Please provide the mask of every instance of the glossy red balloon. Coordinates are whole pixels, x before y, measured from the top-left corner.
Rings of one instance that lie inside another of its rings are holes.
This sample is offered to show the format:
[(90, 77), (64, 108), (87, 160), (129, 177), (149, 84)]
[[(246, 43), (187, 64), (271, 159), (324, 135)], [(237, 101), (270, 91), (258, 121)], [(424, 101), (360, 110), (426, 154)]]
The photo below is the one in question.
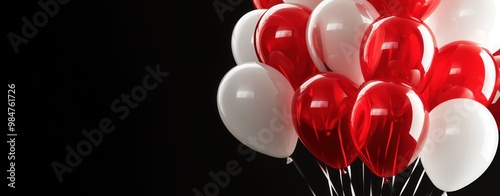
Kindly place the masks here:
[(390, 17), (382, 18), (376, 21), (369, 26), (364, 35), (360, 49), (361, 67), (365, 81), (376, 79), (397, 81), (404, 82), (415, 88), (419, 93), (425, 86), (425, 82), (427, 77), (427, 73), (433, 63), (437, 49), (436, 43), (430, 29), (422, 22), (414, 19), (391, 16)]
[(500, 53), (498, 56), (494, 56), (494, 58), (496, 62), (496, 66), (499, 74), (497, 76), (497, 82), (496, 86), (497, 92), (496, 90), (495, 96), (492, 103), (488, 108), (494, 117), (497, 123), (498, 129), (500, 131), (500, 89)]
[(376, 8), (380, 15), (385, 16), (391, 15), (408, 16), (414, 17), (423, 20), (433, 12), (441, 0), (367, 0)]
[(497, 127), (500, 132), (500, 103), (494, 103), (496, 104), (491, 104), (488, 108), (491, 113), (495, 119), (495, 120), (497, 123)]
[(477, 101), (488, 107), (496, 94), (497, 88), (497, 82), (498, 70), (492, 55), (475, 43), (467, 41), (457, 41), (448, 44), (440, 48), (436, 62), (429, 72), (430, 77), (428, 85), (422, 94), (425, 103), (429, 104), (431, 110), (442, 102), (455, 98), (469, 98)]
[[(498, 56), (493, 56), (495, 61), (495, 66), (497, 69), (496, 80), (496, 84), (495, 86), (496, 92), (494, 92), (494, 97), (492, 101), (492, 103), (496, 103), (497, 101), (500, 97), (500, 55), (496, 55)], [(499, 125), (500, 127), (500, 123), (498, 123)]]
[(317, 73), (319, 73), (309, 54), (305, 38), (306, 28), (311, 11), (309, 8), (296, 4), (287, 4), (283, 3), (272, 7), (265, 12), (258, 23), (255, 36), (256, 52), (260, 61), (277, 69), (286, 77), (296, 90), (303, 82)]
[(254, 8), (259, 9), (268, 9), (275, 5), (283, 3), (283, 0), (252, 0)]
[(497, 69), (498, 67), (500, 71), (500, 54), (496, 54), (494, 57), (497, 67)]
[(362, 86), (355, 103), (351, 117), (351, 132), (354, 143), (358, 151), (358, 155), (368, 168), (377, 176), (386, 178), (398, 174), (410, 165), (418, 156), (427, 137), (428, 131), (428, 111), (422, 102), (419, 95), (409, 86), (404, 84), (380, 81), (375, 80), (366, 83)]
[(498, 50), (495, 54), (494, 52), (494, 56), (500, 56), (500, 50)]
[(305, 82), (295, 93), (292, 103), (292, 120), (301, 141), (313, 155), (331, 167), (339, 169), (347, 168), (357, 157), (357, 153), (352, 141), (350, 133), (350, 115), (358, 89), (357, 85), (342, 75), (331, 72), (325, 72), (314, 76)]

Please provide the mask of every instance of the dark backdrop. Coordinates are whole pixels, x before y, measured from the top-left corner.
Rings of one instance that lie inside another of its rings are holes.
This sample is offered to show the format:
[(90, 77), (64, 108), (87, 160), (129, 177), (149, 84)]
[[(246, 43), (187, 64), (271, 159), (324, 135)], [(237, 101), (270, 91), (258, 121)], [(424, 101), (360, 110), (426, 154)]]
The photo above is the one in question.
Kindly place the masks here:
[[(31, 192), (58, 195), (195, 195), (193, 188), (203, 192), (205, 187), (213, 195), (311, 195), (310, 187), (318, 195), (330, 195), (326, 179), (314, 157), (299, 143), (293, 156), (295, 163), (287, 165), (285, 160), (273, 158), (248, 150), (231, 135), (220, 120), (216, 105), (216, 93), (218, 85), (225, 73), (235, 65), (231, 52), (230, 43), (232, 29), (240, 17), (253, 8), (250, 0), (236, 1), (218, 0), (231, 8), (220, 19), (212, 1), (76, 1), (58, 2), (58, 9), (44, 19), (37, 0), (4, 1), (2, 6), (3, 60), (4, 74), (7, 82), (16, 84), (16, 176), (15, 193)], [(471, 185), (451, 195), (483, 194), (498, 191), (495, 185), (500, 165), (498, 157), (484, 175)], [(165, 73), (153, 90), (147, 91), (135, 105), (117, 111), (111, 106), (126, 106), (120, 100), (143, 87), (143, 79), (148, 76), (147, 66)], [(361, 164), (358, 160), (352, 167), (354, 177), (352, 181), (358, 195), (367, 194), (370, 181), (376, 196), (380, 190), (380, 179), (366, 180), (364, 187), (360, 178)], [(84, 132), (99, 128), (102, 120), (114, 128), (112, 132), (92, 136), (100, 141), (90, 149)], [(72, 159), (71, 173), (63, 173), (60, 182), (53, 168), (54, 163), (60, 171), (66, 163), (66, 156), (78, 148), (88, 155)], [(441, 194), (424, 175), (416, 195)], [(16, 53), (8, 39), (10, 32), (23, 37), (23, 29), (30, 37), (20, 44)], [(404, 194), (413, 194), (419, 177), (418, 166)], [(343, 192), (338, 171), (331, 169), (330, 173), (336, 191)], [(38, 21), (36, 30), (25, 28), (24, 16), (31, 23), (34, 15)], [(234, 170), (227, 180), (227, 164)], [(4, 162), (3, 170), (9, 169), (8, 163)], [(4, 144), (8, 154), (10, 144)], [(345, 187), (349, 185), (343, 175)]]

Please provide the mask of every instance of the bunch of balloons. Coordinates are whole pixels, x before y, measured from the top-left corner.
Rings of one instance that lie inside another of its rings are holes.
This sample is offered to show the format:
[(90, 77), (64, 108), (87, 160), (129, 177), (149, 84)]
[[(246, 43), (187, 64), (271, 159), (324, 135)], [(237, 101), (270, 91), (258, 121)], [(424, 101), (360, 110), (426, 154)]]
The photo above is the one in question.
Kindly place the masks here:
[(489, 167), (496, 153), (499, 135), (496, 121), (490, 109), (497, 107), (496, 100), (500, 95), (500, 56), (493, 57), (493, 53), (500, 50), (500, 1), (496, 0), (269, 0), (253, 0), (254, 9), (240, 18), (233, 30), (231, 48), (237, 65), (226, 73), (219, 86), (217, 96), (217, 104), (222, 121), (230, 132), (241, 142), (260, 153), (279, 158), (285, 158), (292, 155), (298, 140), (318, 159), (333, 168), (340, 169), (347, 168), (358, 156), (368, 168), (379, 177), (386, 178), (397, 175), (420, 157), (425, 171), (435, 186), (446, 192), (458, 190), (473, 182)]

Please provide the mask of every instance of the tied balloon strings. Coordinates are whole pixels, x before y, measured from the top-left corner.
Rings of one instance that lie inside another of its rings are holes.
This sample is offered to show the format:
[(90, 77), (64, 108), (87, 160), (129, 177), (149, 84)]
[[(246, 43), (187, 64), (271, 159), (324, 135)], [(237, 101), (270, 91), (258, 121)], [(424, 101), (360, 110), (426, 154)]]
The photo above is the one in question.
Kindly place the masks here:
[[(498, 142), (498, 126), (488, 107), (499, 88), (497, 68), (495, 60), (488, 51), (498, 51), (500, 47), (500, 24), (497, 20), (500, 12), (499, 0), (485, 0), (481, 1), (463, 0), (448, 1), (428, 0), (423, 5), (418, 1), (348, 0), (344, 1), (292, 0), (296, 2), (321, 2), (320, 6), (306, 9), (283, 0), (263, 10), (250, 12), (239, 20), (233, 32), (232, 49), (237, 65), (226, 74), (220, 84), (217, 96), (219, 111), (226, 127), (237, 127), (236, 131), (229, 129), (237, 138), (254, 137), (261, 137), (258, 126), (276, 117), (276, 112), (261, 107), (267, 107), (283, 111), (292, 105), (292, 124), (304, 124), (287, 130), (285, 137), (291, 141), (272, 143), (283, 148), (267, 148), (261, 152), (270, 156), (287, 157), (294, 151), (288, 144), (297, 140), (294, 134), (299, 132), (300, 141), (316, 154), (326, 155), (342, 150), (342, 160), (329, 156), (315, 157), (330, 166), (332, 162), (349, 163), (358, 155), (365, 158), (363, 185), (361, 196), (370, 191), (369, 195), (390, 194), (404, 195), (421, 194), (415, 190), (429, 183), (421, 182), (425, 174), (441, 190), (454, 186), (457, 190), (476, 180), (470, 174), (484, 172), (494, 158)], [(442, 153), (421, 153), (422, 159), (410, 166), (407, 159), (399, 160), (400, 156), (418, 156), (419, 151), (409, 151), (426, 147), (425, 137), (430, 130), (440, 131), (447, 142), (438, 141), (431, 147), (450, 156), (438, 156)], [(337, 179), (329, 175), (329, 167), (318, 163), (329, 183), (330, 192), (349, 196), (347, 180), (356, 186), (358, 182), (345, 176), (338, 181), (343, 187), (337, 186)], [(352, 124), (350, 132), (352, 143), (351, 148), (346, 148), (345, 138), (335, 137), (336, 141), (324, 144), (336, 130), (324, 130), (325, 127), (337, 126), (335, 122)], [(350, 122), (344, 122), (342, 115), (331, 116), (332, 111), (341, 111), (347, 99), (354, 100), (354, 105), (349, 110)], [(352, 61), (353, 55), (345, 55), (345, 51), (335, 46), (348, 46), (360, 55), (354, 55), (356, 62)], [(457, 127), (456, 121), (445, 120), (451, 112), (460, 122), (459, 132), (445, 130)], [(276, 92), (284, 96), (293, 96), (291, 105), (287, 99), (275, 99)], [(244, 100), (244, 113), (231, 106)], [(381, 176), (393, 176), (405, 170), (405, 174), (379, 181)], [(254, 2), (271, 2), (267, 0), (253, 0), (256, 8), (264, 4)], [(380, 123), (390, 123), (391, 127), (373, 126)], [(244, 93), (243, 89), (253, 88), (252, 94)], [(322, 119), (330, 119), (325, 124), (317, 125)], [(463, 146), (462, 141), (470, 141), (470, 147)], [(247, 99), (258, 94), (261, 99)], [(478, 31), (484, 32), (484, 36), (476, 36)], [(246, 118), (247, 114), (254, 115), (255, 119)], [(460, 152), (462, 148), (470, 149), (466, 153)], [(276, 83), (285, 88), (275, 89)], [(335, 190), (331, 178), (339, 190)], [(296, 164), (297, 171), (304, 177)], [(485, 26), (477, 26), (478, 21)], [(355, 149), (348, 152), (342, 149)], [(328, 57), (340, 57), (332, 60)], [(357, 177), (355, 170), (352, 177)], [(408, 60), (407, 56), (415, 57)]]
[[(363, 162), (361, 165), (362, 169), (363, 179), (363, 186), (364, 188), (366, 184), (365, 175), (366, 173), (364, 172), (368, 172), (368, 175), (371, 176), (372, 176), (372, 175), (369, 170), (367, 171), (365, 171), (366, 166), (365, 165)], [(372, 180), (368, 180), (369, 182), (369, 188), (370, 186), (369, 192), (369, 196), (373, 196)]]
[(339, 196), (339, 195), (332, 182), (330, 178), (329, 169), (328, 171), (328, 166), (325, 165), (323, 168), (322, 164), (317, 160), (316, 160), (318, 165), (323, 173), (328, 182), (329, 189), (330, 193), (331, 196), (333, 196), (335, 192), (335, 195)]
[(379, 192), (380, 196), (386, 195), (387, 193), (386, 194), (386, 189), (389, 188), (389, 189), (391, 188), (390, 185), (390, 178), (388, 178), (382, 177), (381, 180), (379, 188)]
[[(418, 157), (413, 165), (411, 172), (408, 178), (405, 182), (401, 190), (400, 191), (399, 196), (402, 196), (405, 189), (408, 185), (411, 180), (412, 177), (416, 177), (417, 173), (416, 170), (420, 163), (420, 157)], [(383, 178), (381, 183), (380, 190), (381, 190), (380, 195), (383, 195), (383, 192), (384, 186), (389, 186), (394, 187), (395, 182), (396, 180), (396, 175), (389, 179)], [(422, 172), (419, 176), (414, 191), (413, 189), (412, 195), (415, 196), (417, 192), (419, 189), (421, 183), (426, 172), (425, 170), (422, 170)], [(361, 167), (363, 176), (362, 180), (363, 186), (367, 183), (365, 180), (365, 167), (364, 162)], [(373, 191), (373, 182), (371, 181), (369, 182), (370, 190), (369, 195), (372, 196), (374, 192)], [(447, 196), (445, 191), (442, 196)], [(391, 181), (390, 183), (388, 182)]]
[[(362, 173), (362, 178), (363, 190), (365, 186), (366, 188), (365, 173), (365, 165), (362, 161), (361, 165)], [(371, 181), (370, 183), (370, 196), (371, 194)]]
[(415, 189), (413, 195), (415, 195), (423, 178), (423, 177), (425, 174), (425, 170), (423, 170), (421, 174)]
[(290, 157), (288, 157), (287, 160), (287, 164), (288, 164), (292, 163), (298, 172), (302, 177), (306, 183), (306, 184), (311, 192), (312, 195), (315, 196), (316, 196), (315, 192), (313, 190), (305, 177), (305, 176), (299, 166), (296, 161), (295, 161)]
[[(350, 191), (350, 195), (352, 196), (356, 196), (356, 195), (352, 181), (352, 177), (351, 166), (348, 166), (344, 169), (339, 169), (339, 174), (340, 186), (342, 187), (341, 191), (342, 190), (341, 194), (342, 196), (346, 196), (346, 191)], [(333, 183), (330, 177), (329, 168), (326, 164), (324, 166), (317, 160), (318, 165), (325, 176), (328, 182), (329, 189), (330, 191), (330, 195), (334, 196), (333, 195), (334, 193), (339, 196), (340, 195), (333, 184)]]
[(350, 187), (352, 195), (353, 196), (355, 196), (355, 193), (354, 188), (352, 182), (351, 169), (349, 165), (347, 168), (348, 176), (349, 174), (350, 183)]
[[(337, 191), (331, 179), (329, 167), (325, 164), (323, 164), (317, 160), (316, 161), (323, 174), (327, 180), (331, 196), (342, 196), (349, 195), (346, 191), (350, 190), (350, 195), (355, 196), (356, 194), (354, 187), (352, 183), (352, 175), (351, 166), (349, 166), (344, 170), (339, 170), (340, 180), (341, 187), (344, 187), (344, 189)], [(378, 195), (378, 190), (380, 190), (380, 195), (384, 195), (384, 186), (394, 187), (396, 179), (396, 175), (390, 178), (382, 178), (379, 187), (373, 190), (373, 186), (377, 186), (377, 183), (374, 183), (373, 179), (366, 179), (365, 175), (367, 172), (370, 173), (365, 167), (366, 167), (364, 163), (361, 164), (362, 181), (363, 187), (369, 183), (369, 196)], [(418, 157), (413, 165), (409, 176), (406, 180), (404, 184), (399, 193), (392, 192), (391, 194), (399, 195), (401, 196), (407, 187), (410, 186), (411, 181), (416, 182), (415, 189), (411, 193), (411, 195), (415, 196), (420, 187), (420, 185), (426, 173), (424, 169), (420, 174), (417, 168), (421, 164), (420, 157)], [(298, 166), (294, 161), (295, 166), (304, 179), (306, 179)], [(314, 192), (308, 183), (308, 187), (315, 196)], [(442, 195), (446, 196), (446, 194)], [(346, 174), (348, 177), (347, 179)]]
[[(420, 162), (420, 158), (419, 156), (416, 160), (414, 165), (411, 171), (410, 175), (403, 186), (400, 192), (400, 196), (401, 196), (404, 191), (406, 187), (410, 181), (411, 178), (415, 172), (415, 170), (419, 164)], [(425, 170), (423, 170), (418, 181), (414, 191), (413, 194), (414, 196), (418, 189), (421, 181), (422, 180), (425, 173)]]
[[(352, 166), (347, 166), (347, 168), (345, 169), (340, 169), (339, 173), (340, 183), (341, 187), (343, 188), (342, 191), (342, 195), (346, 196), (346, 189), (351, 191), (351, 195), (354, 196), (356, 196), (356, 193), (354, 192), (354, 188), (352, 184), (351, 167)], [(349, 184), (345, 184), (348, 183), (344, 181), (348, 181)], [(345, 180), (343, 179), (346, 178)], [(346, 187), (347, 186), (349, 187)]]
[(396, 176), (393, 176), (392, 179), (391, 187), (394, 187), (395, 180)]
[[(344, 187), (343, 176), (346, 172), (345, 170), (341, 169), (340, 168), (339, 173), (340, 177), (339, 175), (340, 184), (342, 188)], [(344, 193), (343, 189), (341, 189), (342, 191), (342, 195), (345, 196), (345, 191)], [(328, 168), (325, 164), (325, 167), (328, 171)]]

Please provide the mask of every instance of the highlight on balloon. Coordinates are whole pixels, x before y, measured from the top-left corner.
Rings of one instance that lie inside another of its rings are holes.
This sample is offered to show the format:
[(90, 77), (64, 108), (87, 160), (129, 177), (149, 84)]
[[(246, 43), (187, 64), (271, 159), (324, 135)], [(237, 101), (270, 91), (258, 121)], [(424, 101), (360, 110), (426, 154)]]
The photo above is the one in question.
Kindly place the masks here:
[[(217, 93), (217, 105), (221, 119), (229, 132), (239, 141), (257, 152), (276, 158), (291, 158), (299, 141), (317, 160), (317, 165), (329, 181), (330, 171), (338, 170), (341, 175), (349, 174), (350, 181), (363, 179), (359, 187), (350, 182), (349, 195), (369, 195), (377, 185), (379, 190), (389, 187), (385, 193), (401, 195), (405, 191), (415, 194), (423, 177), (427, 177), (444, 194), (462, 189), (483, 175), (494, 159), (498, 147), (500, 111), (498, 100), (500, 94), (500, 1), (495, 0), (252, 0), (255, 9), (242, 16), (235, 26), (231, 38), (232, 54), (236, 64), (221, 80)], [(365, 178), (368, 173), (382, 180), (377, 184)], [(412, 178), (419, 183), (408, 191), (407, 185)], [(332, 194), (343, 195), (335, 186), (329, 186)], [(362, 165), (352, 166), (357, 159)]]

